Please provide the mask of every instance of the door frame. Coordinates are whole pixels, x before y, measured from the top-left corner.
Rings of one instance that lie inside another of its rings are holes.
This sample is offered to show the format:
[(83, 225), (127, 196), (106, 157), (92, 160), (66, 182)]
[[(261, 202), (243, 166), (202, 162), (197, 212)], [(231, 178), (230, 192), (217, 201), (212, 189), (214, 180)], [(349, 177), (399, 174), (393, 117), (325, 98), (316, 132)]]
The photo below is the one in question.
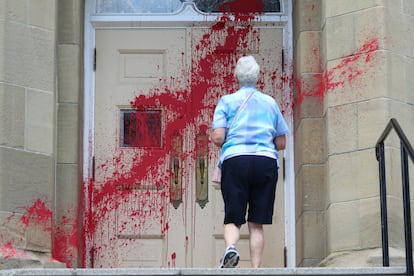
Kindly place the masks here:
[[(220, 14), (209, 15), (197, 12), (192, 1), (183, 1), (183, 5), (178, 12), (172, 14), (114, 15), (100, 15), (95, 13), (96, 0), (85, 0), (84, 42), (84, 87), (83, 94), (82, 165), (82, 173), (81, 202), (83, 218), (82, 224), (87, 223), (87, 214), (91, 214), (91, 204), (89, 200), (91, 191), (90, 187), (93, 176), (94, 137), (95, 71), (95, 33), (97, 29), (135, 29), (152, 27), (157, 28), (202, 26), (207, 22), (214, 22)], [(285, 212), (284, 217), (285, 244), (286, 250), (286, 267), (296, 267), (295, 193), (294, 162), (294, 141), (293, 136), (294, 132), (293, 115), (293, 88), (290, 81), (287, 81), (283, 87), (283, 100), (286, 120), (291, 133), (287, 136), (287, 145), (284, 154), (284, 208)], [(293, 70), (292, 6), (292, 0), (281, 0), (281, 12), (260, 15), (260, 19), (254, 26), (273, 24), (272, 26), (283, 29), (283, 47), (284, 73), (288, 80), (292, 78)], [(91, 267), (92, 261), (91, 251), (93, 244), (92, 233), (83, 233), (82, 263), (87, 267)]]

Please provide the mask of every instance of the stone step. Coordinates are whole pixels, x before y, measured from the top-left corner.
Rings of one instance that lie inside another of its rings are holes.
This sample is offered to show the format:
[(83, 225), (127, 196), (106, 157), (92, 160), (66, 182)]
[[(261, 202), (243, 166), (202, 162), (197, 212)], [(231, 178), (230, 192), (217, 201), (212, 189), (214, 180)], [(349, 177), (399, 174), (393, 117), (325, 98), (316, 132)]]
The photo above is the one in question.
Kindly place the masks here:
[(250, 269), (241, 268), (233, 269), (190, 268), (156, 269), (145, 268), (143, 269), (138, 268), (124, 269), (117, 268), (109, 269), (21, 269), (16, 269), (0, 270), (0, 276), (29, 276), (46, 276), (50, 275), (57, 276), (71, 276), (75, 275), (84, 276), (95, 276), (99, 275), (106, 276), (117, 276), (115, 275), (130, 276), (136, 275), (143, 276), (208, 276), (219, 275), (244, 276), (249, 275), (272, 276), (335, 276), (353, 276), (357, 275), (366, 276), (400, 276), (405, 275), (406, 267), (389, 267), (359, 268), (346, 268), (342, 267), (338, 268), (328, 267), (322, 268), (272, 268)]

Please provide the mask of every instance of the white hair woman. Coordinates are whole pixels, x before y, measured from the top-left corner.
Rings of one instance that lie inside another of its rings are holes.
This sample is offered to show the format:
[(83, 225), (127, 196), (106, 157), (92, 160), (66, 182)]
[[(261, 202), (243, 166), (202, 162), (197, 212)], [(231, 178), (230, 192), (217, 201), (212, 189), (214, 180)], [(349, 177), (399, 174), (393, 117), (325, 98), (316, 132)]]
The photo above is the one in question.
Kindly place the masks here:
[(224, 238), (226, 249), (219, 266), (225, 268), (236, 267), (240, 257), (236, 247), (240, 237), (240, 227), (248, 221), (250, 253), (252, 268), (260, 267), (263, 253), (264, 243), (263, 225), (272, 223), (276, 186), (278, 175), (278, 151), (285, 149), (286, 137), (289, 131), (288, 127), (275, 100), (271, 97), (258, 90), (256, 86), (259, 78), (260, 68), (253, 56), (244, 56), (238, 60), (234, 73), (239, 85), (239, 90), (231, 94), (225, 95), (220, 99), (215, 109), (212, 125), (212, 140), (216, 146), (221, 147), (221, 154), (219, 164), (222, 170), (221, 189), (224, 202)]

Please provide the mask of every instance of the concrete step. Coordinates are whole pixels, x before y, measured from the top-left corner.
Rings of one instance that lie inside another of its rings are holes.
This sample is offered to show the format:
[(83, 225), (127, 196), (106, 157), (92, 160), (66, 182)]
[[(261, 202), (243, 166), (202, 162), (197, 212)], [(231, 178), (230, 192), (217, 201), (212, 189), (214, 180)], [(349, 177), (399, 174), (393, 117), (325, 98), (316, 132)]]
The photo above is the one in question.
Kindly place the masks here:
[(323, 268), (272, 268), (250, 269), (239, 268), (235, 269), (188, 268), (158, 269), (151, 269), (147, 268), (143, 269), (138, 268), (124, 269), (120, 269), (116, 268), (112, 269), (35, 269), (16, 269), (0, 270), (0, 276), (28, 275), (33, 276), (71, 276), (75, 275), (84, 276), (95, 276), (99, 275), (106, 276), (114, 276), (118, 275), (127, 276), (137, 275), (142, 276), (206, 276), (221, 275), (242, 276), (249, 275), (272, 276), (290, 276), (294, 275), (301, 276), (353, 276), (357, 275), (366, 276), (400, 276), (405, 275), (406, 267), (386, 267), (364, 268), (342, 268), (325, 267)]

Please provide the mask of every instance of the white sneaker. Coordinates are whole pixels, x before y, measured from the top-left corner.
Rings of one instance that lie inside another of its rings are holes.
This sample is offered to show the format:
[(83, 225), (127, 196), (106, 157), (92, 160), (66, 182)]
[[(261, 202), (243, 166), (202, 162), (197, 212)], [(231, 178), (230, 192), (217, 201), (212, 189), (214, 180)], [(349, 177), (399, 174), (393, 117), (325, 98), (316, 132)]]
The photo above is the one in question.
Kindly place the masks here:
[(220, 268), (233, 268), (237, 266), (240, 257), (235, 246), (234, 245), (230, 245), (232, 246), (227, 247), (223, 257), (221, 258), (220, 263)]

